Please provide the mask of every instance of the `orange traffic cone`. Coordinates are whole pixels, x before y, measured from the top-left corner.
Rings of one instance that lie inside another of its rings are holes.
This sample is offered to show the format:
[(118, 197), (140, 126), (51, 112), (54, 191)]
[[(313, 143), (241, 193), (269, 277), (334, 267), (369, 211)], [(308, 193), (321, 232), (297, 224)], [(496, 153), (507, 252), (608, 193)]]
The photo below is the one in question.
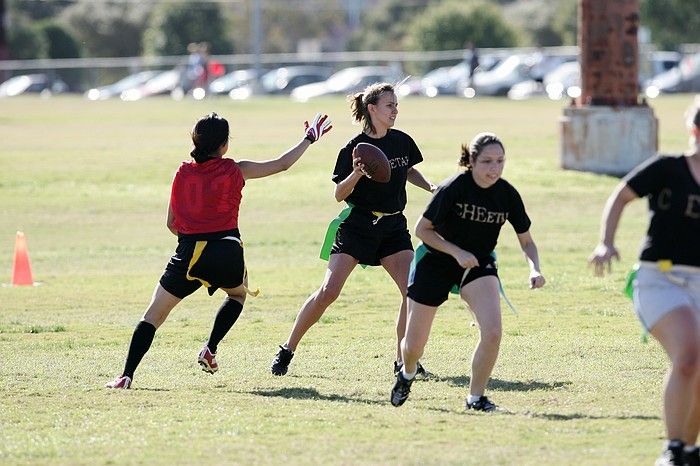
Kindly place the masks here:
[(24, 233), (18, 231), (16, 235), (15, 252), (13, 265), (12, 282), (12, 286), (30, 285), (30, 286), (34, 284), (32, 276), (31, 268), (28, 254), (27, 241)]

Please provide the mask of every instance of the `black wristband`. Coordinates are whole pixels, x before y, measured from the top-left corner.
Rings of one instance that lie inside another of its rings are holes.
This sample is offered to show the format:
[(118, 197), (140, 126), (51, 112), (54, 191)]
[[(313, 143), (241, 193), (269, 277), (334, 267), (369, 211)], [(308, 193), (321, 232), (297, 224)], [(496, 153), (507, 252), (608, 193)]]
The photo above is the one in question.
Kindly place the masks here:
[(316, 140), (307, 133), (305, 136), (305, 139), (310, 141), (310, 142), (312, 145), (315, 141)]

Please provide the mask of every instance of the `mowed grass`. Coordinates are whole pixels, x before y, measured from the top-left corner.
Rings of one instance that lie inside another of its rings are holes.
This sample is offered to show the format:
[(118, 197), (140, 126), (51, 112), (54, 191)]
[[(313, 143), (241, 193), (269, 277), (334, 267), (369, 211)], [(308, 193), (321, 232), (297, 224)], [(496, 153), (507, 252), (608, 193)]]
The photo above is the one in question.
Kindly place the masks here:
[[(460, 145), (479, 131), (494, 130), (505, 142), (508, 159), (504, 176), (520, 190), (533, 222), (532, 233), (539, 247), (546, 287), (536, 291), (527, 290), (527, 268), (510, 225), (505, 225), (498, 248), (501, 279), (519, 315), (504, 309), (504, 339), (488, 394), (509, 412), (487, 415), (464, 411), (471, 353), (479, 336), (471, 315), (454, 296), (440, 309), (423, 361), (435, 378), (415, 384), (409, 401), (398, 410), (389, 404), (395, 346), (394, 321), (400, 299), (388, 275), (378, 268), (356, 269), (338, 300), (301, 343), (287, 376), (279, 378), (268, 373), (271, 359), (288, 334), (300, 305), (322, 280), (326, 265), (316, 257), (327, 225), (343, 206), (335, 203), (330, 179), (338, 149), (361, 128), (351, 124), (348, 105), (341, 97), (300, 104), (273, 98), (239, 102), (216, 98), (200, 102), (155, 99), (139, 102), (87, 102), (77, 97), (25, 98), (0, 101), (0, 283), (10, 283), (15, 231), (26, 232), (36, 287), (0, 287), (0, 463), (9, 464), (618, 464), (650, 464), (659, 452), (664, 434), (661, 413), (661, 385), (667, 362), (657, 343), (644, 344), (629, 301), (621, 294), (625, 274), (634, 262), (647, 220), (644, 202), (638, 201), (626, 210), (617, 239), (623, 257), (610, 277), (594, 278), (585, 260), (597, 241), (600, 211), (617, 178), (559, 169), (559, 120), (565, 102), (403, 98), (397, 127), (414, 136), (426, 159), (418, 168), (436, 183), (455, 172)], [(129, 340), (177, 240), (164, 227), (171, 176), (190, 150), (189, 131), (196, 118), (212, 110), (228, 118), (233, 130), (230, 157), (260, 159), (275, 156), (301, 138), (303, 121), (319, 111), (330, 113), (335, 128), (286, 173), (247, 183), (240, 218), (251, 284), (263, 293), (247, 302), (243, 315), (219, 348), (220, 372), (211, 376), (200, 371), (195, 360), (224, 294), (211, 298), (202, 290), (180, 304), (160, 330), (136, 374), (132, 391), (108, 391), (102, 385), (121, 372)], [(660, 149), (666, 152), (682, 152), (687, 142), (682, 115), (692, 96), (673, 96), (652, 101), (660, 126)], [(409, 185), (407, 215), (413, 225), (429, 199), (428, 194)]]

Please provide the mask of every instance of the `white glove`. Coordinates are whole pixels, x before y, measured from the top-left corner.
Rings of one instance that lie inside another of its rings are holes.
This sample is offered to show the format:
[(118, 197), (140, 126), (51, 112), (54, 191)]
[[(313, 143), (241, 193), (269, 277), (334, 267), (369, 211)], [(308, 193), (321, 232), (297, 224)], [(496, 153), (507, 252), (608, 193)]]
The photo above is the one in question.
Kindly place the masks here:
[(332, 128), (331, 121), (326, 114), (322, 115), (319, 112), (314, 118), (310, 125), (308, 121), (304, 121), (304, 126), (306, 131), (305, 138), (309, 140), (312, 144), (319, 139), (323, 135), (327, 133)]

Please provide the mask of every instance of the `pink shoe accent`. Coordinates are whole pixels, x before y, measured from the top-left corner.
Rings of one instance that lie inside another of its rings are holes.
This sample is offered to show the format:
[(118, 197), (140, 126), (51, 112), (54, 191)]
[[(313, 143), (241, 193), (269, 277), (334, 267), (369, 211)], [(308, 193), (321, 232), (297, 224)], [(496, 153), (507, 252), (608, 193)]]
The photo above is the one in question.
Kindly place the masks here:
[(130, 377), (122, 375), (122, 376), (117, 377), (114, 381), (110, 382), (105, 385), (106, 388), (121, 389), (129, 389), (133, 380)]
[(200, 352), (198, 356), (198, 363), (202, 366), (202, 370), (211, 374), (215, 373), (218, 369), (218, 365), (215, 358), (216, 355), (212, 353), (207, 346), (204, 346)]

